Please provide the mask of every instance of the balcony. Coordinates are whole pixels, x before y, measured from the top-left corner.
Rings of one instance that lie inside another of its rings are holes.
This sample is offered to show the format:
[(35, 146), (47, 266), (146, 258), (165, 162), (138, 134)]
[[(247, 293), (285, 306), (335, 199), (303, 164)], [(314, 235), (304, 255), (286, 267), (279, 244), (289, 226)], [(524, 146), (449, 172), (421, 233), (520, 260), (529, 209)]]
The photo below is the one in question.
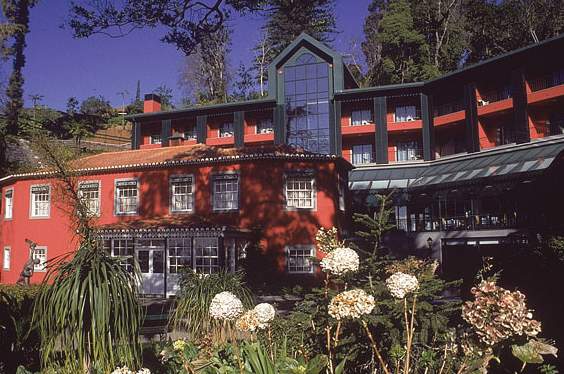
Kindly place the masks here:
[(396, 148), (394, 155), (394, 161), (390, 162), (398, 163), (402, 163), (418, 161), (424, 159), (423, 152), (423, 148), (407, 148), (409, 149), (397, 150)]
[(429, 218), (425, 219), (421, 217), (417, 218), (401, 218), (395, 220), (396, 226), (399, 230), (410, 232), (443, 231), (464, 231), (489, 230), (515, 228), (518, 224), (515, 217), (506, 215), (488, 214), (482, 215), (457, 216), (438, 218)]
[(370, 122), (366, 122), (368, 123), (363, 123), (359, 125), (343, 125), (341, 128), (341, 132), (343, 136), (352, 135), (367, 135), (374, 134), (375, 132), (375, 124)]
[(529, 80), (529, 86), (532, 92), (528, 94), (528, 102), (531, 103), (546, 101), (555, 99), (555, 98), (564, 96), (564, 69), (539, 77)]
[(434, 107), (434, 126), (440, 126), (445, 125), (457, 122), (464, 120), (465, 116), (465, 107), (463, 101), (455, 101), (453, 102), (445, 103)]
[(511, 109), (513, 105), (512, 100), (512, 96), (510, 87), (505, 87), (502, 89), (497, 89), (488, 91), (480, 92), (480, 96), (478, 100), (478, 115), (490, 115), (498, 112), (502, 112)]

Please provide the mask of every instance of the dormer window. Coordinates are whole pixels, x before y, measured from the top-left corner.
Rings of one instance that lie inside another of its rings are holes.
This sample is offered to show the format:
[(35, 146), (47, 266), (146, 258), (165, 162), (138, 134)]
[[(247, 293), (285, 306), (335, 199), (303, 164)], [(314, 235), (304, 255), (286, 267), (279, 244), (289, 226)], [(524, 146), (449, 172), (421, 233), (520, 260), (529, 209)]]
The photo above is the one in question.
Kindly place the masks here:
[(219, 136), (220, 138), (229, 137), (233, 137), (234, 135), (233, 123), (231, 122), (226, 122), (222, 123), (219, 129)]

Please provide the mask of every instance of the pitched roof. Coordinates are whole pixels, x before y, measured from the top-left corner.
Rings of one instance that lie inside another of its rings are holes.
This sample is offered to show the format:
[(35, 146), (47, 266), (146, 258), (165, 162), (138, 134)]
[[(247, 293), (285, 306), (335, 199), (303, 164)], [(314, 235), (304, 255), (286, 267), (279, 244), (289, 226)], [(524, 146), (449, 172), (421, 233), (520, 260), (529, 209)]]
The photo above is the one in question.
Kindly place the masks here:
[[(313, 153), (287, 146), (269, 146), (246, 148), (223, 148), (198, 144), (193, 145), (187, 145), (155, 148), (112, 152), (107, 152), (78, 159), (71, 163), (72, 169), (78, 173), (85, 174), (96, 172), (124, 170), (134, 170), (185, 165), (228, 163), (262, 159), (281, 159), (315, 161), (336, 161), (344, 163), (348, 169), (353, 167), (339, 156)], [(45, 169), (41, 169), (28, 173), (11, 175), (0, 179), (0, 183), (13, 179), (20, 179), (41, 176), (49, 176), (53, 174), (51, 170)]]

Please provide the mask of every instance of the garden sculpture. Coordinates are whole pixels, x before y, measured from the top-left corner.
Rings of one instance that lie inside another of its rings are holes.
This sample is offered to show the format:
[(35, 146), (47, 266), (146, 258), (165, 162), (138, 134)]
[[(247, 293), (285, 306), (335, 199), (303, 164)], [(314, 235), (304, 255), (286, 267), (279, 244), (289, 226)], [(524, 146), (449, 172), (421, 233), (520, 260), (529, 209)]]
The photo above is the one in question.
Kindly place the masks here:
[(37, 245), (36, 243), (28, 239), (25, 240), (29, 247), (29, 257), (24, 266), (20, 274), (20, 276), (17, 282), (18, 285), (23, 285), (28, 286), (30, 283), (30, 279), (33, 275), (34, 271), (34, 266), (40, 263), (40, 259), (34, 258), (34, 252)]

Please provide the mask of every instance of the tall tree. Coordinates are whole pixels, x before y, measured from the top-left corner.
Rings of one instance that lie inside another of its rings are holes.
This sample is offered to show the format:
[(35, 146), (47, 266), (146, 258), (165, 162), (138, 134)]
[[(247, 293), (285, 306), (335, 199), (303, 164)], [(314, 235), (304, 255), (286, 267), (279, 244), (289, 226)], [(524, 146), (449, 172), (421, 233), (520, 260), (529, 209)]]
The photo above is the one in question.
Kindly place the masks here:
[(0, 26), (0, 45), (3, 58), (12, 58), (12, 70), (6, 92), (6, 100), (4, 109), (5, 115), (5, 121), (0, 122), (0, 176), (5, 172), (7, 164), (6, 160), (7, 140), (7, 135), (13, 135), (19, 133), (19, 116), (24, 104), (23, 97), (23, 88), (24, 80), (22, 71), (25, 65), (25, 60), (26, 36), (29, 31), (29, 13), (31, 8), (36, 4), (38, 0), (1, 0), (1, 4), (3, 16), (5, 20)]
[(152, 91), (156, 94), (160, 97), (161, 101), (161, 106), (163, 110), (167, 110), (174, 109), (173, 100), (173, 90), (169, 87), (164, 84), (161, 85)]
[(186, 57), (185, 63), (182, 69), (180, 77), (180, 84), (185, 90), (190, 100), (200, 104), (224, 102), (228, 101), (228, 63), (227, 56), (230, 51), (231, 35), (231, 31), (227, 26), (222, 26), (217, 31), (206, 36), (198, 46), (193, 55)]
[[(370, 61), (378, 64), (371, 67), (369, 72), (372, 84), (382, 84), (411, 82), (429, 78), (438, 75), (438, 70), (429, 61), (429, 47), (423, 35), (416, 29), (410, 5), (408, 0), (392, 0), (386, 5), (382, 16), (373, 17), (372, 21), (377, 23), (376, 32), (371, 43), (379, 46), (379, 56), (366, 59)], [(378, 12), (383, 8), (378, 7)]]
[(264, 67), (269, 65), (276, 56), (303, 32), (323, 42), (330, 43), (334, 41), (332, 37), (336, 30), (336, 21), (334, 9), (334, 0), (267, 0), (264, 10), (266, 20), (263, 30), (264, 37), (260, 40), (255, 49), (260, 57), (255, 64), (257, 71), (257, 81), (264, 83), (266, 76), (266, 71)]
[(164, 30), (164, 35), (160, 38), (163, 42), (171, 44), (189, 56), (203, 40), (211, 34), (217, 32), (223, 25), (230, 9), (242, 12), (255, 10), (264, 1), (260, 0), (109, 0), (101, 1), (77, 0), (71, 2), (70, 14), (66, 24), (72, 29), (74, 37), (81, 38), (89, 37), (95, 34), (102, 34), (114, 37), (119, 37), (127, 35), (136, 29), (149, 28)]

